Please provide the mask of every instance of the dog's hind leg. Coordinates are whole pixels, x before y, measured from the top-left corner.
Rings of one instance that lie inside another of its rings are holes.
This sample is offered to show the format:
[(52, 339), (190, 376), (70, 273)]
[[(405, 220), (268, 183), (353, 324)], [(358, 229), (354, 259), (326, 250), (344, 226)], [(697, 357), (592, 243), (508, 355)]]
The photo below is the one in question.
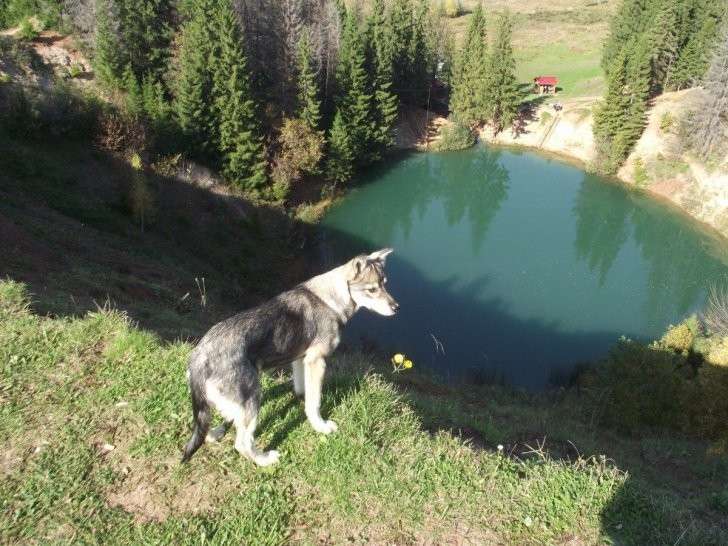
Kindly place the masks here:
[(304, 363), (302, 359), (292, 361), (292, 373), (293, 387), (295, 395), (299, 397), (303, 397), (305, 392)]
[(209, 432), (206, 437), (206, 441), (210, 443), (215, 443), (220, 441), (225, 435), (234, 421), (229, 420), (225, 420), (222, 424), (215, 428), (210, 431)]

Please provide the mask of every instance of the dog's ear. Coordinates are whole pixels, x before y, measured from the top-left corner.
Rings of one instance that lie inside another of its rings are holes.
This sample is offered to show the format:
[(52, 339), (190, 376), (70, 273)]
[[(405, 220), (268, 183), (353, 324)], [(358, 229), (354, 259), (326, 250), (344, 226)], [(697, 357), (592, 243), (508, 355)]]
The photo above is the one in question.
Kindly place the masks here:
[(357, 278), (368, 264), (368, 257), (364, 255), (360, 255), (353, 258), (349, 263), (349, 273), (348, 277), (350, 281)]
[(367, 257), (371, 261), (377, 261), (381, 263), (381, 264), (385, 264), (387, 256), (393, 252), (393, 248), (385, 248), (372, 253)]

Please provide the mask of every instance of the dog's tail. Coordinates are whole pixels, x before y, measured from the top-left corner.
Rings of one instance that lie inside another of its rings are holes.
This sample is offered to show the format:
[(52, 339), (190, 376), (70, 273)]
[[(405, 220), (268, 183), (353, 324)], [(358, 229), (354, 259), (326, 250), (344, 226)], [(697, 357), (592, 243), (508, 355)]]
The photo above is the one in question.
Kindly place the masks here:
[(211, 410), (206, 398), (204, 391), (197, 383), (193, 375), (189, 380), (192, 404), (194, 427), (191, 438), (185, 446), (181, 461), (186, 463), (205, 441), (206, 436), (208, 432), (211, 420)]

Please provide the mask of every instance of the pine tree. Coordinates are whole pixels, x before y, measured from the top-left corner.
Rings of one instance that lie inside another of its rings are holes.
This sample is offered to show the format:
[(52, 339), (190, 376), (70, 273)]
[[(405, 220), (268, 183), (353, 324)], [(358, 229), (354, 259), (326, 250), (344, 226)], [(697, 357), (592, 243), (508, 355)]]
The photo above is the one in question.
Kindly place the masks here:
[(238, 21), (234, 12), (231, 0), (219, 0), (214, 15), (213, 29), (217, 40), (210, 57), (213, 84), (212, 89), (213, 110), (218, 126), (213, 135), (219, 154), (222, 159), (226, 176), (243, 189), (250, 191), (260, 190), (266, 181), (266, 161), (264, 148), (255, 116), (256, 108), (251, 91), (245, 51)]
[(165, 94), (164, 88), (161, 82), (155, 80), (153, 74), (147, 74), (142, 81), (141, 91), (144, 114), (148, 119), (154, 122), (164, 121), (168, 119), (169, 109)]
[(452, 73), (452, 79), (450, 105), (450, 111), (457, 122), (469, 126), (479, 124), (485, 121), (488, 117), (490, 109), (487, 100), (486, 90), (487, 86), (487, 69), (488, 61), (486, 37), (486, 23), (481, 4), (478, 4), (472, 14), (464, 43), (460, 53), (456, 57)]
[(516, 120), (521, 99), (515, 74), (515, 60), (511, 43), (512, 31), (512, 20), (510, 15), (507, 13), (500, 16), (497, 22), (497, 27), (495, 39), (491, 53), (489, 57), (487, 85), (485, 91), (485, 103), (490, 111), (490, 120), (494, 126), (495, 132), (499, 132), (511, 125)]
[(122, 87), (126, 93), (125, 102), (127, 111), (134, 116), (141, 116), (144, 112), (144, 106), (141, 87), (132, 69), (130, 64), (127, 64), (122, 77)]
[(718, 34), (718, 21), (712, 17), (707, 17), (701, 26), (699, 31), (690, 36), (668, 76), (666, 84), (671, 89), (682, 89), (691, 86), (705, 74), (710, 64), (710, 52)]
[(398, 115), (399, 101), (393, 90), (393, 69), (392, 65), (393, 53), (391, 29), (387, 24), (385, 9), (383, 0), (375, 0), (370, 18), (367, 25), (367, 42), (368, 71), (373, 82), (371, 86), (373, 90), (374, 102), (374, 130), (373, 139), (381, 151), (393, 145), (393, 129)]
[(412, 17), (413, 9), (410, 0), (393, 0), (388, 14), (389, 24), (391, 28), (393, 83), (394, 90), (402, 100), (407, 97), (412, 88), (410, 64), (410, 45), (413, 41), (413, 28)]
[(411, 38), (408, 47), (408, 60), (409, 64), (407, 74), (410, 90), (407, 94), (408, 101), (412, 104), (421, 105), (425, 104), (430, 83), (430, 54), (427, 40), (429, 0), (420, 0), (413, 11)]
[(336, 183), (342, 183), (350, 179), (353, 173), (354, 161), (354, 152), (349, 131), (342, 117), (341, 111), (337, 110), (328, 139), (329, 145), (328, 160), (326, 166), (327, 178)]
[(316, 75), (312, 65), (313, 63), (310, 32), (304, 32), (298, 45), (298, 117), (304, 120), (312, 130), (318, 130), (321, 120), (321, 105), (319, 97), (319, 88)]
[(96, 77), (105, 87), (112, 88), (116, 86), (122, 74), (123, 65), (120, 53), (121, 49), (120, 42), (115, 25), (115, 19), (112, 9), (111, 0), (97, 0), (95, 5), (96, 13), (96, 26), (94, 38), (94, 55), (93, 64)]
[(209, 153), (215, 148), (209, 133), (214, 123), (211, 100), (212, 80), (209, 65), (212, 41), (209, 25), (211, 15), (208, 0), (196, 0), (190, 10), (190, 18), (182, 28), (179, 55), (175, 85), (175, 98), (174, 107), (178, 123), (189, 144), (195, 152)]
[(600, 169), (607, 173), (615, 172), (627, 156), (633, 145), (639, 138), (644, 127), (646, 107), (649, 94), (650, 71), (649, 58), (649, 48), (643, 44), (633, 42), (626, 45), (613, 61), (608, 73), (607, 91), (604, 102), (595, 114), (594, 131), (599, 157)]
[(355, 160), (359, 164), (365, 164), (373, 159), (371, 153), (376, 142), (376, 126), (374, 120), (374, 112), (371, 88), (367, 71), (367, 62), (362, 33), (358, 26), (354, 12), (349, 12), (346, 17), (340, 53), (340, 62), (337, 68), (337, 83), (339, 90), (338, 109), (343, 121), (350, 133), (351, 144)]
[(117, 0), (119, 4), (120, 26), (124, 53), (126, 62), (131, 63), (132, 68), (138, 79), (142, 79), (145, 74), (152, 73), (159, 79), (163, 76), (167, 66), (172, 35), (172, 29), (170, 23), (172, 16), (172, 8), (168, 0)]
[(623, 0), (619, 10), (612, 19), (610, 26), (610, 31), (603, 50), (602, 61), (602, 66), (607, 73), (613, 65), (613, 62), (628, 42), (644, 31), (647, 25), (650, 11), (649, 5), (661, 0)]

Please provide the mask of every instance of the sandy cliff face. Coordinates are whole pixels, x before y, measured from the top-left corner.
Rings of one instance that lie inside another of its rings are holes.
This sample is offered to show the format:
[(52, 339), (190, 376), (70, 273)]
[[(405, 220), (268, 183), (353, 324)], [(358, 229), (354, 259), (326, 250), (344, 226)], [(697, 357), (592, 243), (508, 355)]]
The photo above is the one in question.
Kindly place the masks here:
[[(650, 112), (646, 129), (630, 156), (617, 174), (621, 180), (667, 199), (695, 218), (714, 228), (728, 238), (728, 157), (709, 167), (688, 152), (682, 142), (680, 122), (690, 110), (696, 108), (701, 92), (699, 88), (664, 94), (657, 98)], [(569, 100), (563, 103), (563, 109), (558, 112), (549, 104), (541, 106), (534, 115), (534, 119), (527, 123), (522, 134), (516, 135), (506, 131), (494, 136), (489, 128), (484, 129), (480, 135), (483, 140), (497, 144), (520, 145), (560, 154), (579, 160), (587, 165), (594, 160), (596, 153), (592, 131), (593, 110), (599, 99), (593, 97)]]

